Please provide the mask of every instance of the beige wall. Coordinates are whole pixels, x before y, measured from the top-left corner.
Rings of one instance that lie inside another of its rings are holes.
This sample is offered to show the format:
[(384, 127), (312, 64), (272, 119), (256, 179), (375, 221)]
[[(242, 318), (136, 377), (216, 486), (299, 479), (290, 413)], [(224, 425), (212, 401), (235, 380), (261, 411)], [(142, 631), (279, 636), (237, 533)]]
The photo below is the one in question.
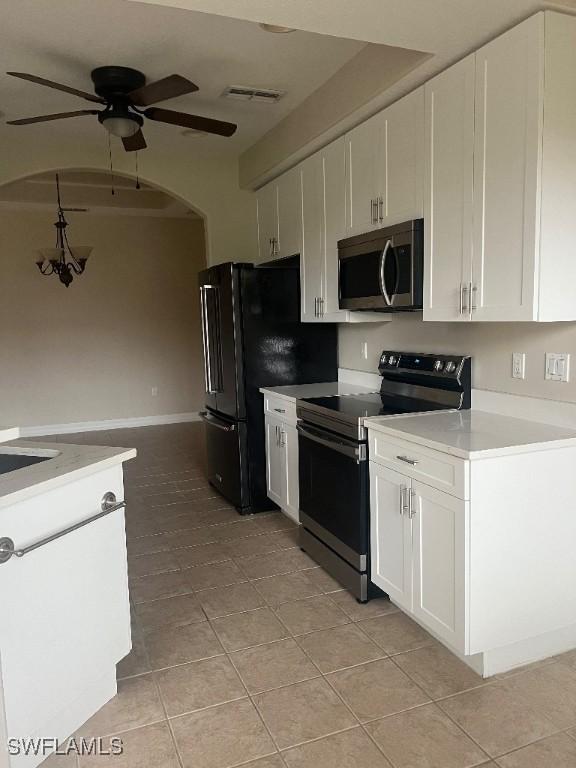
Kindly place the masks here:
[[(34, 249), (54, 244), (53, 212), (0, 212), (0, 424), (43, 425), (199, 411), (203, 403), (202, 357), (196, 272), (205, 264), (203, 224), (197, 220), (70, 214), (70, 242), (95, 246), (85, 273), (66, 288), (54, 277), (42, 277), (33, 261)], [(158, 397), (152, 397), (151, 389), (158, 386)]]
[[(140, 176), (145, 181), (173, 195), (204, 215), (206, 222), (208, 261), (215, 263), (229, 260), (253, 262), (257, 247), (257, 227), (255, 194), (239, 189), (237, 160), (222, 153), (227, 149), (223, 144), (221, 153), (202, 145), (202, 138), (190, 139), (188, 151), (182, 151), (181, 144), (167, 147), (153, 142), (151, 137), (148, 149), (138, 154)], [(54, 141), (48, 129), (41, 131), (20, 129), (18, 134), (11, 133), (9, 138), (4, 136), (9, 127), (0, 130), (9, 149), (4, 148), (0, 165), (0, 184), (46, 171), (61, 169), (108, 170), (108, 150), (100, 127), (95, 125), (93, 135), (88, 135), (81, 143)], [(133, 175), (135, 170), (134, 153), (125, 153), (117, 143), (113, 147), (114, 166), (117, 172)]]
[[(339, 326), (339, 366), (375, 372), (380, 352), (386, 348), (410, 351), (451, 352), (473, 355), (473, 384), (476, 388), (563, 401), (576, 402), (576, 323), (480, 323), (474, 324), (426, 323), (417, 315), (395, 317), (390, 323)], [(571, 354), (572, 369), (571, 381), (563, 384), (544, 380), (544, 352), (566, 352)], [(513, 379), (511, 375), (511, 352), (526, 352), (526, 380)], [(362, 344), (365, 340), (368, 344), (368, 361), (362, 358)]]

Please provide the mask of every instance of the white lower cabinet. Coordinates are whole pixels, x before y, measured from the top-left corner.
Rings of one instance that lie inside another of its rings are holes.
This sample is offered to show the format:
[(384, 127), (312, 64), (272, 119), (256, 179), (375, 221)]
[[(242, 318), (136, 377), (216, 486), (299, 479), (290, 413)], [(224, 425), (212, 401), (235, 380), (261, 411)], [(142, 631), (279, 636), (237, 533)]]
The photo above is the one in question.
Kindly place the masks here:
[(465, 603), (464, 599), (465, 567), (465, 536), (467, 527), (468, 503), (371, 461), (370, 466), (371, 510), (371, 541), (372, 581), (389, 595), (392, 601), (416, 617), (418, 621), (456, 649), (464, 651)]
[(267, 489), (267, 495), (274, 502), (287, 514), (298, 523), (299, 517), (298, 512), (299, 506), (298, 483), (298, 437), (296, 427), (279, 418), (266, 415), (265, 422)]

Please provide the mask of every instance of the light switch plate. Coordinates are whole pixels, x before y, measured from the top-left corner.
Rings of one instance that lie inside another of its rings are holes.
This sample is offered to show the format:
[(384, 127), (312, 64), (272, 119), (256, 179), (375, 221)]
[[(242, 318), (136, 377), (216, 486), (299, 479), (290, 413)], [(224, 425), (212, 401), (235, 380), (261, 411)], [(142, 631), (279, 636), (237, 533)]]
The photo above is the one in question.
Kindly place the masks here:
[(526, 357), (525, 353), (516, 352), (512, 354), (512, 377), (519, 379), (525, 379), (525, 369)]
[(569, 371), (570, 355), (567, 353), (546, 353), (545, 360), (545, 379), (560, 382), (569, 382)]

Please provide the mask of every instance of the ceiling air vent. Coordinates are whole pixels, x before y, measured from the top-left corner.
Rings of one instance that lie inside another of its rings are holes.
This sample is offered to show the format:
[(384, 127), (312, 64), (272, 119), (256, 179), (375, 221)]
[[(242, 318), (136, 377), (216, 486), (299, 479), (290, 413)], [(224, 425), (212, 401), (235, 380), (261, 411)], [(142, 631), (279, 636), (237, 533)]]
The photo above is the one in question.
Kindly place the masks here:
[(256, 101), (266, 103), (276, 103), (285, 95), (285, 91), (274, 90), (243, 86), (228, 86), (220, 96), (227, 98), (246, 101)]

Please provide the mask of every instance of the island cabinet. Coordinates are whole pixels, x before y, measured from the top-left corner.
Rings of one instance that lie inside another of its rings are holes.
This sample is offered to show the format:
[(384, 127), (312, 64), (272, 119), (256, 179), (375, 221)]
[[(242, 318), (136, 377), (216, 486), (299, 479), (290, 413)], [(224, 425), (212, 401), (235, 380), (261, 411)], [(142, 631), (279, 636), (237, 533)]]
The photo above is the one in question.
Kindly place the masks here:
[[(469, 460), (401, 438), (396, 434), (369, 428), (371, 529), (371, 579), (389, 595), (392, 601), (485, 677), (576, 646), (576, 563), (572, 548), (576, 537), (576, 483), (572, 469), (576, 460), (576, 440), (522, 447), (501, 453), (492, 450), (486, 458), (473, 453)], [(562, 477), (560, 484), (550, 479)]]
[(445, 321), (555, 321), (576, 319), (576, 263), (572, 257), (576, 243), (573, 215), (576, 196), (576, 18), (543, 11), (521, 23), (425, 84), (425, 261), (424, 320)]
[(290, 517), (298, 523), (299, 517), (298, 452), (298, 436), (296, 428), (296, 402), (264, 394), (267, 491), (268, 497), (275, 503)]

